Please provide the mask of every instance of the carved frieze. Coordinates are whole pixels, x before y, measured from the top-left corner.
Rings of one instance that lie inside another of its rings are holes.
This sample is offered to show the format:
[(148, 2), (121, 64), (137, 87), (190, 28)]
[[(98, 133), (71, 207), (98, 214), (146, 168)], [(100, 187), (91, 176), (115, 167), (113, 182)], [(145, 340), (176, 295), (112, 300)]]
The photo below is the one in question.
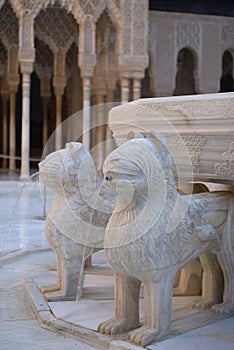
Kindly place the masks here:
[(227, 25), (223, 25), (222, 30), (222, 37), (221, 35), (222, 42), (227, 43), (231, 42), (232, 44), (234, 41), (234, 26), (233, 26), (226, 24)]
[(200, 48), (201, 39), (200, 38), (200, 25), (196, 23), (190, 22), (180, 22), (176, 23), (176, 44), (177, 48), (188, 46), (198, 49)]
[(215, 171), (216, 175), (220, 175), (226, 177), (233, 177), (234, 179), (234, 142), (232, 142), (228, 150), (222, 154), (222, 162), (218, 163), (215, 164)]
[(183, 151), (187, 151), (189, 154), (191, 158), (191, 162), (194, 168), (195, 167), (199, 166), (199, 159), (201, 152), (202, 148), (205, 144), (206, 140), (206, 137), (202, 135), (197, 134), (199, 135), (193, 134), (195, 135), (181, 135), (180, 137), (174, 136), (170, 138), (168, 143), (172, 146), (174, 145), (178, 150)]

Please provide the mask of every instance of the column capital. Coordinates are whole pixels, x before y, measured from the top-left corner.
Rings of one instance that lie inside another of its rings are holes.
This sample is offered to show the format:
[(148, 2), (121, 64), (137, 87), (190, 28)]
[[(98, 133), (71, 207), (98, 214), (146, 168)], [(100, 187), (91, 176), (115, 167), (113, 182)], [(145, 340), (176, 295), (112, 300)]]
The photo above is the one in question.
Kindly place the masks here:
[(11, 92), (12, 92), (16, 93), (18, 89), (18, 86), (20, 81), (19, 74), (7, 74), (7, 81), (10, 93)]
[(20, 69), (22, 74), (31, 74), (33, 70), (33, 64), (35, 60), (34, 36), (34, 30), (33, 19), (31, 14), (30, 11), (24, 11), (20, 17), (19, 20), (19, 48), (18, 57), (20, 64)]
[(54, 76), (52, 80), (53, 85), (55, 93), (55, 95), (58, 95), (62, 96), (64, 94), (64, 90), (66, 86), (67, 81), (65, 76), (62, 77)]
[(81, 71), (81, 77), (92, 77), (94, 72), (94, 70), (96, 63), (96, 55), (84, 54), (79, 54), (78, 57), (79, 66)]
[(86, 15), (80, 27), (79, 32), (79, 45), (78, 64), (80, 68), (82, 77), (91, 77), (93, 76), (94, 68), (96, 64), (96, 47), (95, 49), (96, 41), (96, 28), (95, 24), (94, 19), (93, 17), (88, 15), (87, 17)]
[(136, 67), (132, 66), (128, 67), (120, 66), (119, 69), (119, 76), (120, 78), (137, 79), (143, 79), (145, 75), (145, 68)]
[(28, 62), (30, 61), (24, 62), (25, 61), (21, 62), (20, 63), (20, 70), (22, 74), (31, 74), (33, 71), (33, 62)]

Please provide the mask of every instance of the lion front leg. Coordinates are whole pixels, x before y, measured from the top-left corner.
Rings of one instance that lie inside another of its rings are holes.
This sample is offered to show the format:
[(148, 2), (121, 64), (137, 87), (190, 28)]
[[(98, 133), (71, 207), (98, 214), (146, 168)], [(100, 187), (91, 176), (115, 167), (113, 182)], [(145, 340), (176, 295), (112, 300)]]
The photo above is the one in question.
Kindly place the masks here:
[(43, 294), (50, 292), (55, 292), (60, 290), (61, 289), (62, 277), (62, 260), (60, 256), (58, 255), (56, 256), (57, 260), (57, 283), (48, 285), (41, 286), (40, 289)]
[(123, 276), (115, 274), (115, 314), (113, 318), (102, 323), (98, 327), (98, 332), (108, 335), (120, 334), (133, 329), (139, 326), (139, 291), (141, 282), (135, 278)]
[(166, 336), (170, 333), (171, 312), (172, 304), (172, 299), (173, 281), (175, 274), (170, 271), (165, 271), (159, 281), (155, 282), (151, 280), (151, 281), (144, 282), (144, 303), (145, 315), (144, 326), (141, 327), (132, 331), (128, 335), (130, 341), (138, 345), (146, 346), (156, 340), (158, 340)]
[(53, 292), (49, 292), (45, 294), (47, 300), (55, 302), (56, 301), (75, 300), (77, 296), (79, 285), (79, 281), (82, 285), (83, 281), (83, 270), (84, 268), (82, 258), (74, 258), (70, 259), (62, 259), (61, 264), (62, 268), (61, 273), (61, 285), (60, 289)]

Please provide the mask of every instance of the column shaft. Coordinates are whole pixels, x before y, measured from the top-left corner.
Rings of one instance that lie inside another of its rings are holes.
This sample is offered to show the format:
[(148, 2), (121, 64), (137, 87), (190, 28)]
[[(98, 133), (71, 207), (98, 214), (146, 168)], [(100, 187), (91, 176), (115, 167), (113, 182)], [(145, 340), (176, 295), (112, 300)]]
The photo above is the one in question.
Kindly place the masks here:
[(43, 149), (45, 148), (47, 143), (48, 137), (48, 99), (46, 97), (42, 97), (43, 116)]
[(22, 130), (21, 151), (21, 173), (20, 177), (21, 179), (25, 179), (29, 178), (30, 174), (29, 160), (30, 152), (30, 74), (28, 73), (23, 73), (22, 86)]
[[(2, 143), (3, 151), (3, 155), (7, 156), (8, 152), (8, 117), (7, 112), (8, 114), (8, 107), (7, 109), (8, 103), (8, 98), (6, 97), (2, 97), (2, 102), (3, 120), (3, 136)], [(7, 168), (7, 159), (5, 158), (3, 158), (2, 164), (2, 168), (5, 169)]]
[(83, 125), (82, 140), (83, 144), (86, 149), (86, 150), (90, 150), (90, 136), (91, 120), (90, 105), (92, 104), (90, 103), (91, 97), (91, 78), (89, 77), (83, 77)]
[(62, 148), (62, 125), (61, 127), (62, 119), (62, 95), (58, 94), (56, 94), (56, 123), (55, 140), (55, 149), (58, 150)]
[(141, 98), (141, 79), (134, 78), (133, 81), (133, 100), (136, 100)]
[(110, 111), (112, 107), (113, 101), (114, 90), (110, 90), (109, 88), (107, 96), (106, 115), (106, 132), (105, 136), (106, 140), (105, 145), (105, 157), (106, 157), (113, 151), (114, 147), (114, 140), (108, 122), (109, 111)]
[(16, 96), (15, 92), (11, 91), (10, 94), (10, 130), (9, 149), (10, 160), (9, 163), (9, 168), (10, 172), (14, 172), (15, 170), (15, 158), (16, 152), (15, 154), (16, 140), (16, 125), (15, 116), (16, 100)]
[(123, 104), (128, 102), (129, 100), (129, 91), (130, 93), (129, 86), (129, 79), (127, 78), (121, 78), (121, 103)]
[(103, 163), (105, 155), (105, 105), (103, 104), (104, 102), (104, 97), (105, 96), (97, 94), (98, 114), (97, 133), (97, 138), (96, 140), (98, 152), (98, 158), (97, 163), (98, 169), (100, 169)]

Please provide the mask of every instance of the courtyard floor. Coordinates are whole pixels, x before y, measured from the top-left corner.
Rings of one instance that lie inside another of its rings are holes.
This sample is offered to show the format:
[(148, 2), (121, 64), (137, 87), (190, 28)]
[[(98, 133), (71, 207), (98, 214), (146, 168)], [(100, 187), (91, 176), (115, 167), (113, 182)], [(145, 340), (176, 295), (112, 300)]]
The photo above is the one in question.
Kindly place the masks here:
[[(79, 301), (46, 303), (37, 286), (56, 280), (56, 261), (54, 253), (50, 250), (44, 234), (45, 214), (42, 203), (45, 202), (47, 211), (53, 200), (53, 194), (43, 188), (35, 181), (24, 183), (16, 180), (0, 177), (0, 350), (59, 349), (141, 349), (127, 342), (124, 336), (113, 339), (96, 332), (97, 324), (113, 316), (113, 277), (105, 260), (104, 252), (99, 252), (93, 256), (93, 267), (85, 272), (84, 285), (84, 297)], [(152, 345), (147, 348), (153, 350), (195, 349), (234, 350), (234, 317), (226, 318), (214, 314), (210, 311), (202, 312), (186, 307), (193, 297), (174, 297), (173, 300), (172, 329), (174, 336)], [(143, 317), (142, 299), (140, 305), (141, 317)]]

